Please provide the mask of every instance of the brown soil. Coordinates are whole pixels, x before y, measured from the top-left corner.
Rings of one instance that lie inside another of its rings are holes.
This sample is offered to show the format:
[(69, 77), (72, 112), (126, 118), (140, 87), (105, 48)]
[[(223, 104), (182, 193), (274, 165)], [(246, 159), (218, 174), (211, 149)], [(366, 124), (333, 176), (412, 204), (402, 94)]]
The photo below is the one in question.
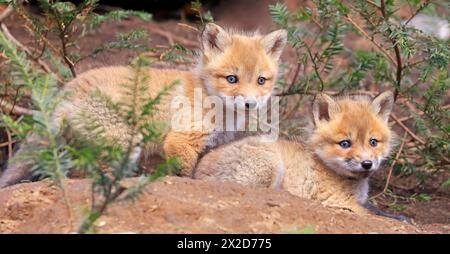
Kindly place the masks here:
[[(450, 232), (448, 227), (440, 225), (425, 228), (376, 216), (359, 216), (350, 212), (326, 208), (315, 202), (299, 198), (284, 191), (278, 191), (262, 188), (250, 188), (231, 183), (208, 182), (176, 177), (167, 177), (148, 186), (145, 192), (134, 202), (130, 201), (113, 204), (104, 216), (97, 221), (97, 231), (104, 233), (120, 232), (153, 233), (268, 233), (312, 232), (319, 233), (427, 233)], [(65, 233), (75, 231), (90, 202), (90, 180), (75, 179), (66, 181), (68, 197), (74, 210), (73, 226), (69, 225), (69, 214), (59, 189), (47, 181), (21, 184), (0, 190), (0, 232), (7, 233)], [(131, 184), (136, 179), (130, 179), (126, 184)]]
[[(408, 176), (398, 177), (391, 179), (389, 187), (396, 195), (385, 195), (377, 199), (377, 203), (379, 207), (391, 213), (404, 215), (414, 219), (417, 223), (430, 226), (437, 224), (445, 225), (449, 229), (450, 221), (450, 200), (449, 189), (446, 190), (441, 187), (444, 181), (450, 177), (450, 172), (444, 172), (427, 177), (424, 182), (418, 182), (414, 174)], [(376, 173), (371, 180), (372, 195), (379, 193), (384, 187), (387, 176), (386, 170)], [(422, 200), (413, 196), (422, 194), (427, 196), (431, 200)]]

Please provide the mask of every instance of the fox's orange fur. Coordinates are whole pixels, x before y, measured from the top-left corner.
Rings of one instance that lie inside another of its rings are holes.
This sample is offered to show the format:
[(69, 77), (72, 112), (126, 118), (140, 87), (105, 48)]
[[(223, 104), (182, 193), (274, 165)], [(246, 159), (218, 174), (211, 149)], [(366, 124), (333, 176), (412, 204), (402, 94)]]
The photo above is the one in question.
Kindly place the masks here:
[[(155, 95), (165, 86), (176, 80), (180, 80), (180, 85), (170, 92), (159, 105), (156, 116), (157, 120), (170, 121), (174, 112), (169, 107), (172, 99), (176, 96), (185, 96), (190, 100), (192, 106), (194, 101), (194, 89), (199, 88), (204, 98), (209, 95), (215, 95), (224, 100), (228, 96), (242, 96), (245, 101), (258, 102), (258, 106), (264, 103), (272, 93), (278, 71), (278, 61), (287, 39), (287, 34), (285, 30), (278, 30), (264, 36), (257, 33), (248, 34), (228, 31), (211, 23), (206, 25), (201, 37), (202, 50), (197, 68), (191, 71), (182, 71), (163, 69), (149, 69), (147, 74), (150, 78), (146, 84), (150, 95)], [(93, 97), (91, 93), (99, 93), (108, 97), (114, 102), (118, 102), (128, 99), (124, 94), (124, 83), (130, 83), (129, 79), (133, 77), (133, 70), (129, 67), (119, 66), (94, 69), (83, 73), (65, 86), (65, 90), (71, 95), (56, 109), (54, 117), (55, 126), (59, 126), (63, 120), (67, 120), (70, 127), (82, 135), (89, 136), (100, 135), (120, 145), (125, 145), (130, 136), (130, 130), (119, 116)], [(187, 131), (179, 131), (167, 130), (163, 146), (163, 150), (167, 158), (176, 156), (182, 161), (182, 175), (191, 175), (200, 153), (209, 147), (228, 142), (233, 139), (233, 133), (217, 133), (210, 129), (202, 130), (194, 130), (195, 122), (190, 122)], [(6, 186), (16, 182), (22, 177), (29, 166), (11, 163), (0, 180), (0, 187)], [(76, 118), (85, 118), (94, 117), (101, 125), (105, 131), (101, 133), (91, 134), (87, 131), (85, 123)], [(226, 80), (229, 75), (237, 76), (238, 82), (231, 84)], [(267, 78), (265, 84), (261, 85), (257, 83), (259, 77)], [(138, 158), (142, 148), (136, 147), (134, 160)], [(21, 150), (33, 149), (30, 145)], [(31, 137), (34, 143), (36, 137)]]
[[(367, 201), (369, 176), (380, 167), (382, 160), (386, 158), (390, 152), (393, 135), (387, 123), (388, 117), (393, 105), (393, 96), (391, 92), (384, 92), (373, 100), (365, 97), (350, 98), (346, 97), (334, 99), (324, 94), (317, 97), (313, 106), (314, 126), (310, 137), (304, 142), (283, 140), (279, 141), (271, 141), (264, 136), (256, 137), (249, 137), (220, 147), (205, 155), (200, 161), (193, 176), (199, 179), (215, 179), (233, 181), (252, 186), (261, 186), (284, 189), (295, 195), (321, 201), (324, 205), (348, 209), (358, 213), (367, 212), (361, 205)], [(362, 167), (363, 161), (371, 161), (372, 165), (369, 170)], [(339, 143), (344, 140), (351, 142), (351, 147), (344, 148)], [(372, 138), (377, 140), (377, 146), (371, 146)]]

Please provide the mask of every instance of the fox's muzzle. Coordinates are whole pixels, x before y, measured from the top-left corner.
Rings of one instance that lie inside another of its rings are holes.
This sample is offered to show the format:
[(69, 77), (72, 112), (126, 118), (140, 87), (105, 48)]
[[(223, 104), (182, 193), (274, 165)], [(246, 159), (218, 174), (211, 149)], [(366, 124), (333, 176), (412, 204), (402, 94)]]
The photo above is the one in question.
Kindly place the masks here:
[(257, 107), (258, 103), (256, 100), (250, 99), (251, 100), (247, 100), (246, 99), (245, 104), (246, 109), (253, 109)]
[(363, 169), (369, 170), (371, 169), (373, 164), (371, 160), (365, 160), (361, 162), (361, 165)]

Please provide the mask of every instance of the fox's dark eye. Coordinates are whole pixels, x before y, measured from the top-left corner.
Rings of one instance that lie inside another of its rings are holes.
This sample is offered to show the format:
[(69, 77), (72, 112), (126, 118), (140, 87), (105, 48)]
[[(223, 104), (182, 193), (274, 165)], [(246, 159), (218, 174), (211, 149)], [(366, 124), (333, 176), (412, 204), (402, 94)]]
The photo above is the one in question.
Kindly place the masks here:
[(342, 148), (347, 148), (351, 147), (351, 144), (350, 140), (342, 140), (344, 141), (340, 141), (339, 144)]
[(257, 81), (259, 85), (264, 85), (266, 81), (266, 78), (262, 77), (259, 77)]
[(376, 147), (378, 143), (378, 140), (377, 140), (373, 138), (372, 137), (369, 141), (369, 142), (372, 147)]
[(226, 76), (227, 83), (228, 81), (230, 84), (234, 84), (238, 82), (238, 79), (236, 75), (228, 75), (230, 76)]

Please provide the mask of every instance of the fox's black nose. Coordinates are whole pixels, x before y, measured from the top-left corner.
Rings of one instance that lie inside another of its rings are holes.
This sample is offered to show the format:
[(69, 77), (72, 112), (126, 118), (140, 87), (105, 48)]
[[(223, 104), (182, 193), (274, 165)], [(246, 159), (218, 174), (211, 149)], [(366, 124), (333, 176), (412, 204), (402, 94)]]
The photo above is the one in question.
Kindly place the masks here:
[(257, 106), (257, 102), (255, 101), (251, 101), (253, 100), (245, 102), (245, 107), (248, 109), (252, 109), (256, 107)]
[(372, 161), (368, 160), (365, 160), (361, 162), (362, 167), (367, 170), (371, 169), (372, 165), (373, 165)]

